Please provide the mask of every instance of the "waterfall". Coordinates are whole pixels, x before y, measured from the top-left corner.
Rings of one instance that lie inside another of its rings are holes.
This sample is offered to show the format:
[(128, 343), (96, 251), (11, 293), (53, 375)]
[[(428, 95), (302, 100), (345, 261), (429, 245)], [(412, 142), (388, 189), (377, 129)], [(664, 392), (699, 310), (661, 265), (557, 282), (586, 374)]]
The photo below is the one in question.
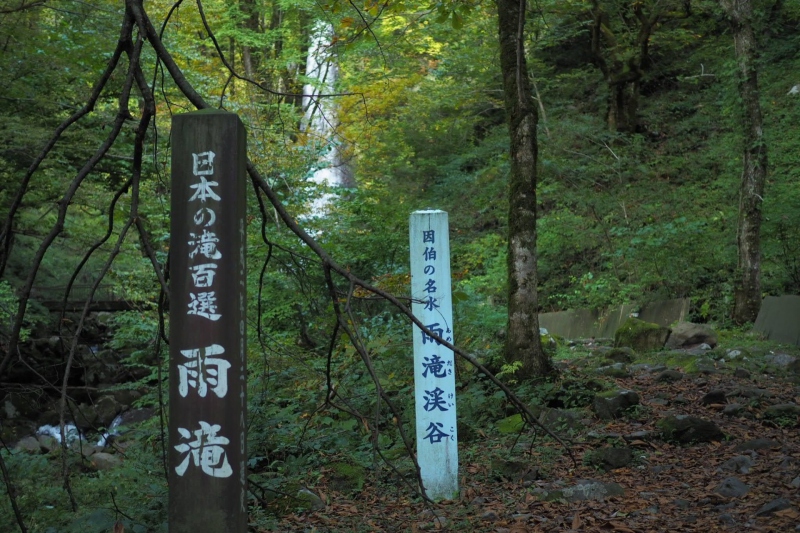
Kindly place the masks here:
[[(335, 134), (339, 118), (332, 98), (319, 98), (320, 95), (333, 94), (338, 74), (336, 61), (332, 54), (330, 45), (333, 35), (333, 28), (329, 23), (318, 21), (312, 30), (306, 65), (306, 77), (314, 81), (304, 86), (302, 106), (304, 110), (303, 130), (309, 133), (321, 154), (308, 180), (315, 183), (331, 187), (337, 187), (351, 185), (349, 168), (341, 156), (341, 139)], [(335, 198), (335, 194), (326, 193), (311, 202), (311, 217), (317, 217), (324, 215), (330, 202)]]

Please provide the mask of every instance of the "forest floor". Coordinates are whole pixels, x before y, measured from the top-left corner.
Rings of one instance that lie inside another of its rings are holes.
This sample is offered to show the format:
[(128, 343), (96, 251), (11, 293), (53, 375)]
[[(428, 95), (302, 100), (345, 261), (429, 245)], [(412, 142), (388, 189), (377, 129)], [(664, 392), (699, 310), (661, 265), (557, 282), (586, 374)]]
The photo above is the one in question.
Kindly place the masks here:
[[(584, 428), (569, 437), (574, 461), (557, 442), (538, 436), (531, 444), (532, 434), (528, 429), (520, 436), (487, 431), (460, 445), (460, 499), (428, 505), (395, 478), (367, 481), (362, 491), (351, 495), (336, 492), (325, 484), (325, 476), (313, 489), (327, 504), (324, 509), (284, 515), (276, 530), (291, 532), (431, 531), (512, 532), (649, 532), (740, 531), (781, 532), (800, 531), (800, 435), (797, 414), (770, 419), (765, 409), (779, 404), (800, 404), (800, 389), (788, 370), (773, 369), (765, 374), (763, 365), (749, 375), (741, 370), (735, 375), (732, 367), (709, 373), (687, 373), (678, 382), (660, 382), (655, 371), (640, 368), (629, 377), (615, 379), (617, 387), (637, 391), (642, 403), (615, 420), (602, 421), (585, 408)], [(665, 440), (655, 422), (669, 415), (692, 415), (716, 422), (725, 437), (716, 441), (680, 444)], [(548, 502), (544, 495), (553, 488), (575, 486), (581, 479), (620, 484), (625, 493), (600, 499), (569, 502), (562, 497)], [(633, 460), (628, 466), (607, 470), (592, 465), (591, 455), (603, 447), (631, 448)], [(561, 362), (571, 373), (596, 376), (582, 357)], [(521, 468), (517, 473), (506, 475), (493, 457), (512, 458)], [(726, 397), (718, 404), (700, 400), (711, 391), (724, 391)], [(735, 402), (742, 406), (734, 416), (722, 410)], [(726, 496), (730, 491), (747, 493)]]

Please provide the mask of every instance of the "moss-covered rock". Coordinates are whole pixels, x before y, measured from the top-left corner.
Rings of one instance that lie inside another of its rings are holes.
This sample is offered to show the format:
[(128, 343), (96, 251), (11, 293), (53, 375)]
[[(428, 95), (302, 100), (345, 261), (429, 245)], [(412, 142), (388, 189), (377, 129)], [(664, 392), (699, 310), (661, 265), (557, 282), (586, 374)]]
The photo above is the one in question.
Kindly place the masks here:
[(584, 464), (606, 470), (611, 470), (628, 466), (633, 460), (633, 454), (631, 449), (627, 447), (604, 447), (597, 450), (590, 451), (585, 454), (583, 460)]
[(601, 393), (596, 396), (593, 403), (593, 409), (599, 418), (608, 420), (621, 417), (625, 410), (640, 403), (640, 398), (636, 392), (628, 390), (616, 390), (605, 394)]
[(634, 318), (629, 318), (615, 331), (614, 343), (614, 347), (629, 347), (636, 351), (641, 352), (656, 350), (663, 348), (666, 341), (670, 333), (670, 329), (654, 323), (647, 322)]
[(366, 476), (366, 472), (363, 467), (344, 462), (338, 462), (327, 465), (329, 472), (327, 476), (329, 487), (338, 492), (347, 493), (360, 492), (363, 488)]
[(687, 415), (679, 415), (677, 416), (669, 416), (658, 421), (656, 425), (660, 429), (665, 440), (675, 441), (682, 444), (687, 444), (697, 442), (701, 442), (718, 441), (723, 439), (724, 435), (720, 428), (712, 421), (702, 419), (698, 417)]
[(633, 362), (637, 354), (630, 347), (623, 346), (612, 348), (604, 353), (605, 358), (616, 363), (621, 363), (628, 364)]
[(518, 414), (515, 414), (500, 420), (495, 423), (498, 430), (501, 434), (511, 434), (520, 432), (524, 425), (522, 415)]

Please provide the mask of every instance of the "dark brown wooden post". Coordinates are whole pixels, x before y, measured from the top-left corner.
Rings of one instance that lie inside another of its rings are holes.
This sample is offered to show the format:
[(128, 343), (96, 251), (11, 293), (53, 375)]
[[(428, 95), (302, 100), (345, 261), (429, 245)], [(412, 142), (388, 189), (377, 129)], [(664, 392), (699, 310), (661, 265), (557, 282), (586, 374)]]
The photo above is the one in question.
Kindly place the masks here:
[(172, 123), (172, 177), (170, 275), (169, 484), (169, 533), (245, 533), (247, 526), (246, 447), (246, 279), (245, 275), (246, 157), (246, 133), (238, 115), (222, 111), (205, 110), (174, 116)]

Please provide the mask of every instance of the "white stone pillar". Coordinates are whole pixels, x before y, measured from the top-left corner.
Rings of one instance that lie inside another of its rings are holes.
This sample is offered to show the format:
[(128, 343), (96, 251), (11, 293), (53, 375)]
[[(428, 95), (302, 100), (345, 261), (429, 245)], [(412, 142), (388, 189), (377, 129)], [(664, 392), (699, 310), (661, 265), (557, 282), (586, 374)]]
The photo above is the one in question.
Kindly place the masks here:
[[(413, 333), (417, 455), (425, 492), (432, 500), (455, 499), (458, 494), (458, 461), (455, 386), (455, 362), (453, 352), (435, 341), (414, 324)], [(412, 308), (414, 315), (434, 333), (452, 343), (453, 339), (449, 234), (447, 213), (441, 210), (415, 211), (410, 217), (410, 233)]]

